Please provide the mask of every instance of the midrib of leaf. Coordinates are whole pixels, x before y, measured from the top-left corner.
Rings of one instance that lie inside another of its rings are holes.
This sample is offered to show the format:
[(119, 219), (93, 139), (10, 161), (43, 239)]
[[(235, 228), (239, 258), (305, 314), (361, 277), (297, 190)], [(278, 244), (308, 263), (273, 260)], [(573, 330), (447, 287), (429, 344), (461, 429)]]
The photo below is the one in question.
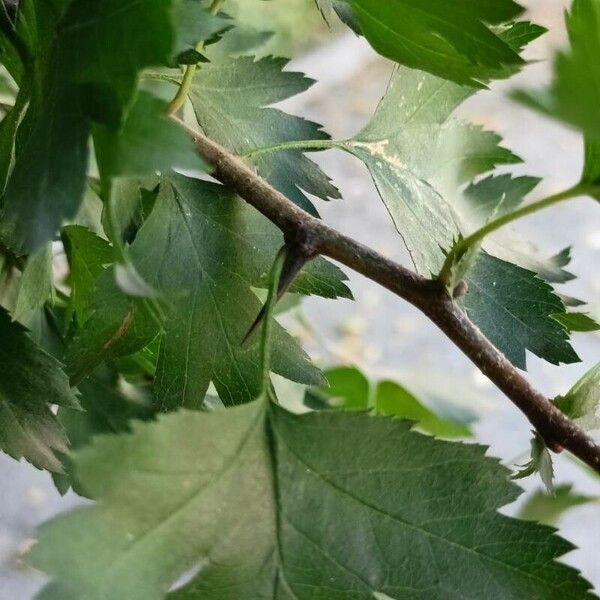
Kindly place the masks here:
[[(237, 361), (237, 357), (231, 350), (233, 344), (229, 338), (223, 322), (222, 317), (217, 300), (215, 297), (212, 285), (208, 285), (209, 294), (218, 320), (219, 327), (222, 333), (223, 339), (227, 341), (226, 347), (229, 355), (248, 394), (251, 395), (251, 391)], [(181, 203), (178, 194), (178, 190), (173, 195), (177, 204), (192, 246), (196, 257), (196, 264), (206, 279), (217, 285), (217, 283), (204, 268), (202, 262), (198, 248), (197, 248), (188, 217)], [(188, 345), (186, 355), (186, 373), (185, 386), (187, 390), (188, 374), (190, 347), (192, 337), (191, 332), (188, 336)], [(197, 286), (195, 286), (194, 301), (194, 307), (197, 297)], [(226, 385), (223, 386), (228, 389)]]
[[(465, 546), (419, 526), (389, 514), (376, 506), (369, 503), (335, 483), (311, 465), (301, 458), (281, 436), (277, 436), (278, 442), (282, 443), (299, 464), (307, 469), (325, 484), (343, 497), (349, 498), (361, 507), (366, 508), (383, 516), (388, 519), (425, 536), (445, 543), (459, 550), (507, 568), (534, 581), (547, 585), (548, 583), (533, 573), (521, 570), (517, 567), (469, 547)], [(566, 591), (552, 583), (552, 587), (562, 593)], [(479, 544), (478, 548), (495, 545), (493, 543)], [(281, 512), (278, 498), (276, 498), (277, 512)], [(489, 514), (498, 512), (490, 509)], [(439, 518), (441, 521), (450, 519)], [(471, 515), (461, 517), (466, 519)], [(374, 591), (371, 586), (369, 591)], [(352, 572), (356, 577), (361, 578)], [(277, 473), (274, 478), (277, 479)]]
[[(276, 439), (277, 435), (272, 420), (268, 419), (265, 424), (266, 428), (269, 454), (269, 459), (271, 467), (274, 502), (276, 508), (275, 515), (275, 530), (274, 551), (276, 553), (277, 563), (275, 569), (275, 580), (279, 579), (284, 583), (286, 588), (293, 596), (296, 600), (300, 600), (297, 595), (288, 582), (286, 577), (284, 560), (281, 551), (282, 544), (281, 535), (281, 524), (282, 514), (278, 507), (281, 505), (281, 491), (277, 475), (278, 469), (278, 464), (276, 448)], [(277, 600), (278, 586), (274, 584), (272, 599)]]

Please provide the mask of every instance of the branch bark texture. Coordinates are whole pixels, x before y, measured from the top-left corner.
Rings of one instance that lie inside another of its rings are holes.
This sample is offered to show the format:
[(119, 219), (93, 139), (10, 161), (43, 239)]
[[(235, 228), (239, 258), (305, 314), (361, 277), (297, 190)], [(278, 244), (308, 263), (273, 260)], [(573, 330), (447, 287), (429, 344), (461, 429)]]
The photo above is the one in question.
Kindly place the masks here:
[(248, 202), (282, 230), (288, 242), (302, 245), (310, 255), (324, 255), (337, 261), (381, 285), (418, 308), (437, 325), (456, 346), (523, 412), (551, 449), (558, 452), (565, 448), (600, 474), (600, 446), (535, 388), (527, 380), (469, 319), (457, 303), (452, 299), (439, 281), (428, 280), (335, 230), (303, 211), (259, 176), (244, 162), (213, 141), (177, 119), (193, 138), (199, 153), (214, 169), (213, 176)]

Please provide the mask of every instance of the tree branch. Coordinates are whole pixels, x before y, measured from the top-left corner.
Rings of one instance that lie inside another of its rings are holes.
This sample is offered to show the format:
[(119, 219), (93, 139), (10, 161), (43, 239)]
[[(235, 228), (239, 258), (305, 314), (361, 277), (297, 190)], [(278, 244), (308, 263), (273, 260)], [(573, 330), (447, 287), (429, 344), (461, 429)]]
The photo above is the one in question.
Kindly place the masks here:
[(456, 302), (451, 299), (439, 281), (428, 280), (392, 261), (354, 240), (345, 236), (303, 211), (259, 176), (241, 160), (202, 134), (192, 129), (180, 120), (176, 119), (191, 135), (201, 156), (214, 167), (213, 176), (234, 191), (281, 229), (289, 241), (293, 240), (313, 248), (315, 253), (328, 256), (381, 285), (415, 306), (431, 319), (498, 388), (524, 413), (552, 450), (559, 452), (565, 448), (600, 474), (600, 447), (580, 428), (529, 383), (523, 376), (468, 318)]

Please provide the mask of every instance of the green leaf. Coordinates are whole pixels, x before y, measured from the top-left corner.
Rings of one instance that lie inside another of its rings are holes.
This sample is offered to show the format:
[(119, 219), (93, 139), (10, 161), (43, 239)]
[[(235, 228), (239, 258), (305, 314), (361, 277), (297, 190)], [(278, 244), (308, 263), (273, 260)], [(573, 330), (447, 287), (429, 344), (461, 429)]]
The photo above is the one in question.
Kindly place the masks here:
[(175, 15), (174, 19), (176, 32), (175, 53), (177, 57), (189, 50), (194, 50), (198, 43), (209, 41), (224, 32), (232, 26), (232, 21), (223, 13), (214, 14), (210, 11), (209, 0), (179, 0), (174, 7)]
[(600, 330), (600, 325), (591, 317), (587, 314), (583, 313), (562, 313), (557, 315), (553, 315), (553, 318), (563, 325), (569, 332), (594, 332)]
[(320, 387), (317, 391), (319, 396), (324, 395), (327, 399), (327, 405), (335, 407), (339, 407), (349, 410), (366, 410), (372, 406), (371, 399), (372, 395), (371, 384), (365, 375), (358, 369), (351, 367), (339, 367), (326, 370), (324, 374), (327, 381), (326, 385)]
[(107, 267), (115, 261), (115, 251), (106, 240), (96, 235), (85, 227), (74, 225), (63, 228), (62, 233), (62, 239), (70, 269), (69, 282), (71, 290), (70, 303), (81, 326), (87, 320), (92, 312), (90, 294), (94, 283)]
[(573, 508), (587, 504), (596, 500), (592, 497), (576, 493), (572, 489), (571, 485), (562, 485), (555, 488), (553, 494), (549, 494), (541, 490), (538, 491), (530, 497), (522, 508), (519, 513), (519, 518), (526, 520), (535, 521), (548, 525), (556, 526), (563, 514)]
[(26, 113), (29, 99), (29, 94), (27, 86), (25, 84), (18, 93), (13, 107), (5, 116), (0, 124), (0, 195), (4, 193), (5, 188), (16, 157), (16, 138), (18, 129)]
[(489, 27), (513, 20), (523, 9), (511, 0), (478, 1), (474, 0), (461, 0), (449, 4), (441, 0), (424, 3), (419, 0), (390, 0), (386, 2), (375, 0), (349, 0), (362, 32), (374, 48), (382, 55), (404, 65), (429, 72), (461, 84), (479, 86), (493, 74), (502, 74), (506, 67), (520, 66), (524, 62), (515, 50)]
[[(317, 124), (268, 107), (306, 90), (313, 82), (300, 73), (282, 71), (288, 62), (284, 59), (267, 58), (257, 61), (244, 57), (205, 65), (196, 73), (190, 96), (198, 122), (208, 136), (237, 154), (243, 155), (256, 149), (299, 140), (327, 140), (329, 136)], [(331, 198), (341, 198), (339, 192), (314, 162), (304, 156), (301, 150), (288, 150), (255, 155), (251, 160), (259, 174), (290, 199), (309, 212), (317, 214), (306, 193), (314, 195), (324, 200)]]
[(479, 227), (499, 217), (512, 212), (522, 204), (526, 196), (536, 188), (542, 179), (534, 177), (524, 176), (515, 178), (509, 174), (490, 175), (485, 178), (470, 184), (464, 192), (464, 199), (467, 205), (468, 214), (474, 227)]
[[(17, 159), (6, 188), (2, 210), (0, 232), (7, 242), (17, 253), (33, 252), (52, 239), (63, 221), (76, 216), (85, 188), (85, 175), (87, 167), (87, 142), (89, 131), (89, 123), (81, 109), (78, 99), (66, 92), (61, 96), (56, 92), (49, 99), (35, 126), (30, 125), (32, 132)], [(61, 106), (57, 114), (52, 114), (53, 106)]]
[[(593, 598), (589, 585), (571, 568), (554, 561), (573, 547), (555, 535), (551, 528), (502, 516), (496, 510), (518, 497), (518, 489), (507, 480), (507, 472), (479, 446), (443, 442), (412, 432), (407, 422), (358, 413), (326, 412), (295, 416), (279, 408), (257, 403), (210, 413), (185, 412), (161, 418), (157, 424), (134, 425), (134, 435), (104, 437), (74, 456), (78, 476), (86, 490), (100, 503), (54, 520), (41, 528), (38, 544), (30, 551), (29, 561), (55, 578), (42, 597), (61, 600), (118, 598), (156, 600), (163, 598), (221, 600), (246, 598), (311, 599), (426, 598), (439, 599), (462, 597), (576, 599)], [(174, 584), (187, 573), (186, 582), (168, 594)]]
[(181, 128), (166, 116), (167, 103), (146, 92), (140, 92), (134, 104), (127, 114), (123, 124), (119, 131), (115, 131), (110, 128), (99, 126), (94, 134), (98, 164), (103, 178), (126, 177), (141, 177), (175, 169), (201, 170), (207, 166), (196, 153), (192, 140)]
[(401, 417), (415, 422), (418, 429), (432, 435), (450, 438), (457, 437), (469, 437), (472, 433), (463, 418), (445, 418), (437, 414), (403, 385), (391, 380), (384, 380), (372, 384), (360, 370), (350, 367), (340, 367), (327, 370), (325, 374), (328, 384), (309, 391), (307, 401), (308, 406), (323, 404), (319, 408), (333, 407), (348, 410), (370, 410), (379, 415)]
[(37, 467), (55, 471), (61, 471), (61, 464), (54, 454), (55, 449), (66, 453), (67, 441), (63, 431), (51, 410), (53, 404), (77, 409), (78, 403), (59, 362), (41, 349), (27, 336), (26, 331), (21, 325), (13, 321), (5, 310), (0, 308), (0, 422), (0, 448), (15, 459), (24, 458)]
[(123, 2), (119, 0), (55, 0), (50, 6), (28, 3), (27, 9), (31, 25), (30, 38), (37, 39), (33, 88), (28, 111), (23, 124), (23, 144), (6, 189), (3, 210), (3, 233), (13, 249), (24, 252), (35, 250), (51, 239), (63, 221), (75, 215), (82, 199), (88, 160), (88, 139), (93, 121), (117, 129), (134, 96), (139, 71), (148, 66), (167, 64), (174, 42), (171, 20), (171, 3), (167, 0), (149, 0), (145, 2)]
[(86, 307), (89, 312), (88, 318), (82, 323), (69, 347), (67, 357), (67, 369), (72, 381), (78, 383), (95, 369), (101, 362), (133, 354), (150, 344), (159, 333), (162, 324), (147, 300), (127, 296), (117, 285), (114, 268), (109, 268), (101, 273), (92, 285)]
[(43, 308), (47, 301), (52, 299), (54, 295), (54, 283), (52, 263), (53, 254), (51, 244), (47, 244), (28, 258), (25, 268), (22, 274), (13, 318), (27, 327), (31, 327), (32, 321), (39, 310)]
[(104, 204), (102, 215), (102, 222), (104, 231), (109, 232), (112, 242), (121, 246), (132, 243), (140, 228), (153, 209), (158, 191), (159, 176), (154, 175), (142, 178), (117, 178), (109, 182), (108, 199)]
[(316, 3), (324, 18), (329, 24), (329, 19), (333, 10), (340, 20), (354, 31), (357, 35), (361, 35), (360, 26), (351, 6), (345, 0), (316, 0)]
[(399, 67), (394, 73), (385, 95), (369, 124), (356, 136), (346, 144), (347, 149), (365, 162), (371, 173), (380, 194), (410, 252), (418, 271), (427, 277), (438, 272), (444, 260), (442, 249), (451, 247), (459, 231), (459, 218), (455, 208), (444, 197), (459, 184), (498, 165), (519, 162), (517, 157), (497, 144), (501, 138), (477, 127), (449, 119), (452, 112), (467, 98), (472, 95), (473, 90), (426, 74)]
[[(590, 138), (590, 136), (585, 136), (584, 145), (584, 166), (581, 181), (583, 185), (595, 187), (600, 187), (600, 142)], [(588, 193), (597, 200), (600, 200), (600, 191), (596, 191), (590, 190)]]
[[(489, 176), (469, 185), (463, 193), (463, 201), (460, 207), (461, 218), (470, 231), (476, 230), (492, 220), (514, 211), (521, 206), (527, 195), (533, 191), (540, 182), (539, 178), (526, 176), (513, 178), (510, 174)], [(544, 280), (556, 283), (563, 283), (571, 280), (576, 277), (564, 268), (571, 262), (570, 247), (549, 258), (540, 256), (539, 251), (531, 243), (503, 230), (500, 235), (496, 234), (484, 242), (485, 248), (497, 257), (517, 264), (538, 274)]]
[(558, 396), (554, 401), (555, 405), (570, 418), (574, 420), (578, 425), (586, 430), (595, 430), (600, 429), (600, 362), (577, 382), (569, 392), (564, 396)]
[[(178, 176), (162, 183), (155, 208), (130, 249), (133, 264), (144, 280), (168, 299), (170, 304), (159, 361), (155, 389), (156, 402), (166, 410), (183, 405), (200, 406), (211, 380), (215, 385), (223, 402), (229, 405), (247, 402), (256, 397), (260, 390), (259, 348), (255, 342), (242, 346), (242, 341), (260, 309), (260, 302), (251, 290), (269, 269), (276, 253), (284, 243), (280, 232), (259, 213), (220, 186)], [(282, 328), (276, 327), (274, 333), (273, 371), (287, 378), (306, 383), (321, 383), (321, 377), (295, 342)]]
[(511, 478), (516, 480), (525, 478), (538, 473), (549, 494), (554, 494), (554, 468), (551, 454), (543, 439), (538, 433), (535, 432), (531, 441), (531, 458), (529, 462), (522, 466), (521, 470), (514, 474)]
[(565, 311), (562, 301), (553, 291), (551, 287), (532, 272), (483, 252), (479, 254), (465, 279), (469, 290), (459, 301), (471, 320), (475, 322), (490, 341), (516, 366), (522, 369), (526, 369), (526, 349), (553, 364), (579, 362), (579, 358), (569, 343), (568, 331), (556, 320), (556, 315)]
[[(71, 451), (81, 448), (91, 443), (93, 437), (99, 434), (113, 434), (129, 432), (131, 421), (135, 419), (148, 420), (155, 415), (150, 401), (136, 388), (130, 385), (126, 393), (120, 384), (118, 374), (113, 368), (103, 365), (79, 385), (81, 410), (76, 411), (68, 408), (60, 408), (57, 414), (57, 419), (64, 429), (69, 442)], [(73, 472), (73, 465), (68, 455), (61, 456), (66, 473), (53, 474), (54, 481), (61, 493), (65, 493), (72, 485), (80, 495), (85, 495), (85, 490), (82, 489)]]
[(433, 412), (404, 387), (393, 381), (381, 381), (377, 387), (374, 399), (374, 408), (377, 414), (388, 416), (398, 416), (416, 422), (418, 429), (435, 436), (439, 436), (447, 438), (460, 437), (470, 437), (472, 434), (469, 427), (442, 418)]
[(600, 141), (600, 123), (598, 119), (598, 107), (600, 103), (600, 72), (597, 59), (600, 49), (600, 2), (596, 0), (574, 0), (570, 12), (566, 12), (566, 23), (571, 47), (568, 51), (558, 53), (555, 61), (553, 82), (548, 88), (534, 92), (520, 90), (514, 94), (515, 98), (531, 107), (582, 129), (591, 140)]
[[(487, 178), (466, 188), (464, 199), (457, 197), (456, 187), (491, 169), (496, 165), (513, 163), (520, 160), (499, 145), (500, 137), (449, 118), (459, 104), (472, 94), (472, 89), (426, 74), (400, 68), (395, 71), (387, 91), (370, 123), (354, 138), (345, 144), (346, 148), (364, 161), (371, 172), (379, 192), (407, 246), (418, 272), (427, 277), (437, 274), (445, 259), (445, 253), (463, 233), (470, 231), (504, 209), (504, 203), (517, 205), (536, 182), (533, 178), (513, 178), (509, 176)], [(514, 242), (508, 249), (496, 244), (486, 246), (488, 253), (470, 257), (474, 262), (465, 278), (470, 291), (461, 301), (469, 316), (495, 345), (518, 367), (525, 368), (526, 349), (554, 364), (575, 362), (579, 359), (569, 344), (567, 331), (551, 316), (565, 312), (564, 305), (548, 285), (531, 271), (502, 260), (505, 256), (558, 281), (568, 280), (572, 276), (562, 268), (569, 260), (568, 251), (549, 261), (516, 251)], [(501, 255), (497, 259), (488, 252)]]

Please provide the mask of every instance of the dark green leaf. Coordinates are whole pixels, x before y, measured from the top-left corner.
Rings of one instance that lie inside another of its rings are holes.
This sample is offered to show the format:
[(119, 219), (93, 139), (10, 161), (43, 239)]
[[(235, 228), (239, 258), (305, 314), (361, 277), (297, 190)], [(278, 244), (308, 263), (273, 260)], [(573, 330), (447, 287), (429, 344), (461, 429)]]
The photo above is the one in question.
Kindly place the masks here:
[(84, 227), (75, 225), (63, 228), (62, 239), (69, 264), (70, 270), (69, 282), (71, 290), (70, 303), (81, 325), (87, 321), (92, 310), (90, 294), (94, 283), (107, 267), (115, 261), (115, 253), (110, 244), (104, 239), (99, 237)]
[(67, 370), (73, 382), (79, 382), (96, 368), (103, 361), (133, 354), (145, 347), (158, 335), (161, 326), (159, 316), (154, 312), (150, 301), (127, 296), (117, 285), (114, 269), (110, 268), (102, 272), (91, 287), (86, 308), (89, 312), (89, 316), (82, 324), (69, 348), (67, 359)]
[(53, 404), (77, 409), (78, 403), (59, 362), (41, 349), (28, 337), (24, 328), (16, 322), (12, 322), (8, 313), (0, 308), (0, 448), (16, 459), (24, 458), (39, 468), (61, 471), (61, 464), (54, 454), (54, 450), (67, 451), (67, 441), (65, 435), (50, 408)]
[(424, 3), (420, 0), (390, 0), (383, 2), (376, 0), (349, 0), (362, 32), (376, 50), (386, 57), (413, 68), (427, 71), (458, 83), (477, 86), (494, 74), (501, 74), (508, 67), (518, 66), (523, 62), (516, 51), (488, 26), (513, 20), (523, 9), (512, 0), (477, 1), (473, 0), (460, 0), (450, 4), (442, 0), (437, 0)]
[(145, 92), (140, 92), (134, 104), (127, 114), (119, 132), (103, 126), (97, 128), (94, 135), (97, 159), (102, 176), (108, 179), (116, 177), (141, 177), (175, 169), (201, 170), (206, 167), (195, 151), (193, 142), (183, 130), (165, 115), (167, 103)]
[(175, 5), (175, 15), (174, 19), (176, 35), (176, 39), (174, 52), (180, 58), (182, 54), (189, 50), (194, 50), (199, 43), (214, 39), (217, 35), (222, 33), (232, 26), (232, 21), (222, 13), (213, 14), (210, 9), (208, 0), (178, 0)]
[(62, 222), (76, 214), (83, 195), (88, 159), (88, 138), (93, 121), (117, 129), (133, 98), (139, 71), (147, 66), (167, 63), (175, 39), (171, 27), (171, 8), (169, 0), (149, 0), (142, 2), (115, 0), (54, 0), (51, 4), (27, 2), (26, 13), (29, 17), (27, 33), (30, 39), (37, 40), (33, 89), (28, 111), (23, 124), (23, 143), (6, 190), (3, 211), (3, 232), (13, 249), (24, 252), (34, 250), (52, 238)]
[(343, 412), (324, 412), (295, 417), (279, 408), (257, 403), (210, 413), (186, 412), (162, 418), (158, 424), (134, 425), (134, 435), (102, 438), (75, 456), (78, 478), (99, 504), (59, 518), (43, 527), (28, 559), (56, 579), (42, 597), (61, 600), (114, 598), (160, 600), (183, 574), (192, 579), (168, 595), (178, 599), (230, 600), (267, 598), (309, 600), (392, 598), (540, 598), (556, 600), (593, 598), (589, 584), (569, 567), (554, 561), (573, 547), (544, 526), (499, 515), (497, 509), (518, 497), (518, 489), (507, 480), (507, 472), (479, 446), (442, 442), (410, 431), (410, 425), (400, 420)]
[(526, 369), (526, 349), (553, 364), (578, 362), (579, 358), (568, 342), (568, 331), (553, 317), (565, 311), (563, 303), (550, 287), (533, 272), (481, 252), (467, 276), (468, 293), (459, 300), (466, 312), (493, 344), (502, 351), (513, 364), (522, 369)]
[[(130, 386), (126, 394), (120, 385), (118, 375), (112, 368), (103, 365), (79, 386), (80, 395), (79, 400), (83, 410), (77, 411), (67, 408), (60, 408), (57, 414), (57, 419), (64, 429), (72, 451), (89, 444), (96, 435), (104, 433), (109, 434), (116, 434), (130, 431), (130, 424), (133, 419), (149, 420), (154, 414), (151, 402), (138, 390)], [(52, 475), (60, 493), (65, 493), (70, 486), (74, 486), (78, 494), (85, 495), (85, 490), (81, 488), (74, 475), (72, 463), (68, 455), (62, 455), (65, 472)]]
[[(303, 140), (325, 140), (329, 137), (323, 132), (318, 124), (285, 113), (269, 106), (306, 90), (313, 82), (299, 73), (281, 71), (287, 63), (285, 59), (266, 58), (255, 62), (252, 58), (240, 58), (206, 65), (196, 74), (190, 96), (198, 122), (207, 135), (236, 153), (242, 155), (258, 148), (269, 147), (284, 142)], [(316, 212), (305, 191), (322, 199), (339, 198), (339, 193), (324, 173), (298, 149), (263, 153), (251, 159), (260, 175), (297, 204), (310, 212)]]
[[(134, 265), (144, 280), (167, 297), (171, 305), (165, 326), (165, 336), (162, 344), (155, 387), (156, 400), (163, 409), (171, 409), (181, 405), (200, 406), (212, 379), (224, 403), (231, 405), (252, 400), (260, 390), (259, 348), (255, 342), (242, 347), (242, 341), (260, 309), (260, 302), (251, 290), (269, 269), (276, 253), (283, 244), (282, 236), (274, 226), (247, 204), (226, 192), (224, 188), (201, 181), (175, 176), (172, 180), (163, 182), (156, 206), (132, 245), (131, 254)], [(307, 383), (321, 382), (320, 375), (294, 341), (278, 326), (274, 338), (273, 370), (290, 379)]]

